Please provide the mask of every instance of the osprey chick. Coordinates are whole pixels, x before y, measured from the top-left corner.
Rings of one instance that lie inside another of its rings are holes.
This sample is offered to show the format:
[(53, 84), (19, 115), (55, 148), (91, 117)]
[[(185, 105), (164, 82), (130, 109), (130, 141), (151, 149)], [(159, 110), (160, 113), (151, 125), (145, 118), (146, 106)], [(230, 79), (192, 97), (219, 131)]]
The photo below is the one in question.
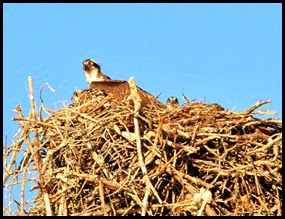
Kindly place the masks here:
[(179, 103), (177, 98), (172, 96), (173, 97), (169, 97), (167, 100), (167, 109), (168, 111), (172, 111)]

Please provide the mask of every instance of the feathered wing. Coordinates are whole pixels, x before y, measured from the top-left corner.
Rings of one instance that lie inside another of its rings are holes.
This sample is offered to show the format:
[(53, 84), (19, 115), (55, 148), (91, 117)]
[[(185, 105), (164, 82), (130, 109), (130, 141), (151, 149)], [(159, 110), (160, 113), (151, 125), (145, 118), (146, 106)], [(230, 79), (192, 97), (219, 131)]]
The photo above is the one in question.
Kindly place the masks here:
[[(126, 97), (130, 96), (130, 89), (129, 85), (127, 81), (119, 80), (113, 80), (111, 81), (107, 81), (91, 82), (90, 84), (90, 88), (95, 89), (108, 91), (107, 92), (112, 94), (116, 100), (121, 101)], [(161, 107), (165, 107), (165, 105), (154, 98), (155, 97), (142, 89), (138, 87), (138, 93), (140, 96), (142, 100), (142, 105), (143, 107), (147, 107), (154, 103)]]

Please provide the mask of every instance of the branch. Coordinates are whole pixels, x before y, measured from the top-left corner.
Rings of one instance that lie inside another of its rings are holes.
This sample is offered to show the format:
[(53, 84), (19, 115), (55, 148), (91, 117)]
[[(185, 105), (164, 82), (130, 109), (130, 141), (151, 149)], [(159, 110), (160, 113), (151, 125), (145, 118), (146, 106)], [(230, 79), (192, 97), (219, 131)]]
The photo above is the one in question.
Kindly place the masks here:
[[(48, 216), (52, 216), (53, 214), (51, 208), (49, 196), (46, 188), (44, 185), (45, 180), (44, 179), (42, 173), (41, 175), (42, 162), (41, 155), (40, 157), (39, 151), (36, 150), (34, 153), (33, 148), (33, 146), (35, 146), (37, 150), (40, 147), (38, 137), (38, 133), (36, 129), (34, 132), (34, 138), (32, 143), (29, 139), (29, 136), (27, 136), (27, 139), (26, 139), (28, 147), (34, 158), (34, 161), (38, 171), (40, 180), (41, 181), (40, 186), (43, 193), (44, 200), (45, 204), (46, 214)], [(31, 107), (30, 113), (29, 116), (31, 119), (36, 120), (37, 116), (36, 115), (34, 98), (33, 83), (33, 78), (29, 76), (28, 78), (29, 86), (30, 93), (29, 96)]]
[(243, 111), (239, 112), (239, 114), (243, 114), (247, 115), (251, 114), (254, 110), (265, 104), (269, 104), (272, 102), (269, 100), (263, 101), (261, 100), (254, 105), (248, 109)]
[(162, 200), (160, 199), (159, 195), (153, 186), (149, 178), (142, 154), (141, 144), (141, 140), (140, 135), (138, 118), (137, 117), (141, 108), (141, 99), (137, 92), (137, 88), (133, 77), (131, 77), (128, 82), (131, 90), (131, 94), (130, 95), (134, 102), (134, 122), (136, 137), (138, 155), (139, 163), (140, 166), (143, 174), (146, 185), (146, 191), (143, 203), (142, 212), (142, 216), (146, 214), (145, 213), (147, 206), (147, 200), (149, 193), (149, 188), (151, 189), (154, 194), (157, 198), (160, 204), (162, 204)]

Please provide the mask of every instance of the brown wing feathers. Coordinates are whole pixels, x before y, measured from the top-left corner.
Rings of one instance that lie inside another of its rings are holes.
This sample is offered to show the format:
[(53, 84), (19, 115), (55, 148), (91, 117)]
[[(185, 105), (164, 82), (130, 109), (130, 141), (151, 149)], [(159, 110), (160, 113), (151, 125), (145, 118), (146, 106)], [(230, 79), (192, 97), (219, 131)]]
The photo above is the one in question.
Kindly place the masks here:
[[(128, 82), (120, 80), (115, 80), (111, 81), (105, 81), (91, 82), (90, 84), (90, 88), (101, 90), (104, 90), (112, 94), (113, 97), (119, 101), (123, 101), (122, 100), (130, 95), (130, 88)], [(140, 96), (142, 100), (142, 105), (143, 107), (147, 107), (154, 103), (157, 104), (162, 107), (165, 107), (164, 104), (155, 99), (152, 95), (142, 89), (138, 87), (138, 93)]]

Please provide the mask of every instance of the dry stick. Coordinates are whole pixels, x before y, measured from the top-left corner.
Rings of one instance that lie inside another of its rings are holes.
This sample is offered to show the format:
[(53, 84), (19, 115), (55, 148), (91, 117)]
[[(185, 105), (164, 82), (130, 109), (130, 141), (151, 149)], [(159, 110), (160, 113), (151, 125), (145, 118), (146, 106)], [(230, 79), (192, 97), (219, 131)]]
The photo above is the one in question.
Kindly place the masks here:
[[(29, 131), (29, 126), (24, 126), (24, 128), (20, 137), (16, 143), (14, 144), (16, 149), (16, 151), (14, 148), (14, 153), (13, 153), (9, 164), (5, 171), (3, 178), (3, 183), (4, 185), (7, 179), (8, 179), (10, 175), (10, 171), (13, 165), (20, 150), (21, 146), (24, 141), (25, 137), (28, 135)], [(21, 106), (17, 105), (15, 110), (12, 111), (15, 112), (20, 116), (18, 117), (23, 118)]]
[[(34, 152), (33, 148), (34, 144), (36, 146), (36, 150), (39, 146), (39, 144), (37, 140), (38, 134), (36, 130), (34, 130), (34, 134), (35, 134), (34, 138), (33, 143), (31, 141), (28, 145), (28, 153), (32, 153), (32, 154), (34, 158), (34, 163), (36, 164), (38, 171), (41, 177), (40, 171), (42, 163), (41, 158), (39, 154), (39, 152)], [(36, 122), (35, 100), (34, 102), (33, 80), (33, 78), (29, 76), (28, 78), (29, 90), (30, 93), (29, 96), (31, 108), (29, 115), (29, 120), (30, 118)], [(29, 136), (26, 137), (29, 138)], [(29, 146), (30, 144), (30, 148)]]
[[(41, 183), (40, 182), (41, 189), (43, 193), (43, 197), (44, 199), (46, 212), (47, 216), (52, 216), (53, 214), (51, 208), (50, 202), (46, 188), (42, 183), (44, 182), (44, 179), (42, 174), (41, 173), (41, 168), (42, 162), (39, 152), (35, 153), (33, 151), (33, 145), (36, 145), (36, 147), (39, 147), (39, 143), (37, 138), (38, 136), (36, 131), (33, 143), (32, 145), (32, 142), (27, 142), (29, 148), (34, 158), (35, 163), (38, 171)], [(30, 95), (29, 96), (31, 107), (30, 113), (30, 117), (35, 120), (36, 120), (35, 104), (34, 100), (33, 83), (33, 79), (30, 75), (28, 78), (28, 79)], [(29, 139), (27, 135), (27, 140)]]
[(131, 90), (131, 96), (134, 102), (134, 122), (136, 137), (138, 156), (139, 162), (144, 178), (146, 185), (146, 191), (145, 196), (143, 200), (142, 215), (145, 215), (147, 205), (147, 201), (149, 194), (148, 189), (150, 188), (154, 194), (157, 198), (160, 204), (162, 204), (162, 200), (160, 199), (159, 195), (153, 186), (151, 182), (147, 173), (147, 171), (143, 158), (141, 147), (141, 142), (139, 128), (139, 123), (137, 117), (138, 114), (141, 107), (141, 99), (137, 92), (137, 88), (133, 77), (131, 77), (128, 82)]
[[(67, 188), (66, 181), (62, 179), (62, 185), (60, 189), (61, 191), (61, 197), (59, 202), (58, 211), (58, 216), (67, 216), (67, 207), (66, 194)], [(50, 158), (52, 155), (54, 153), (54, 149), (49, 151), (48, 151), (46, 159), (48, 163), (50, 159), (51, 161), (51, 158)], [(67, 169), (64, 170), (64, 175), (63, 177), (67, 175), (69, 173), (65, 173), (68, 171), (66, 171)], [(44, 172), (42, 168), (42, 170), (41, 169), (43, 175)], [(50, 151), (52, 153), (49, 153)]]
[(55, 125), (39, 121), (35, 120), (37, 119), (23, 118), (17, 117), (13, 117), (12, 120), (15, 121), (27, 121), (39, 124), (40, 125), (49, 127), (54, 128), (55, 126)]
[(30, 163), (31, 159), (30, 158), (28, 162), (27, 163), (27, 164), (24, 169), (22, 175), (21, 193), (21, 200), (20, 204), (21, 208), (20, 206), (21, 210), (21, 216), (24, 216), (24, 208), (25, 188), (26, 173)]
[(60, 200), (59, 205), (58, 216), (68, 216), (67, 213), (66, 205), (67, 205), (66, 201), (66, 197), (65, 192), (67, 189), (66, 185), (64, 183), (62, 186), (62, 191), (64, 192), (61, 197)]
[(269, 100), (263, 101), (261, 100), (258, 102), (250, 108), (246, 110), (239, 112), (239, 114), (243, 114), (248, 115), (254, 111), (256, 109), (265, 104), (268, 104), (272, 102)]
[(148, 198), (150, 194), (150, 191), (149, 186), (146, 186), (145, 195), (142, 203), (143, 203), (142, 211), (141, 215), (144, 216), (146, 215), (146, 210), (148, 202)]
[(108, 216), (107, 209), (106, 211), (106, 206), (104, 194), (104, 190), (102, 181), (99, 179), (99, 196), (101, 203), (102, 211), (104, 212), (104, 216)]
[(150, 151), (151, 149), (151, 153), (147, 156), (145, 160), (146, 160), (146, 165), (147, 165), (152, 162), (155, 156), (161, 157), (159, 153), (158, 155), (158, 152), (155, 151), (156, 146), (157, 147), (159, 135), (161, 134), (163, 122), (163, 119), (162, 119), (158, 126), (157, 130), (159, 130), (156, 133), (153, 146), (151, 146)]
[[(7, 215), (8, 216), (14, 216), (10, 213), (12, 212), (9, 212), (3, 205), (3, 216), (5, 212)], [(6, 216), (6, 215), (5, 214), (5, 216)]]
[(49, 115), (50, 115), (45, 108), (43, 104), (44, 100), (43, 102), (42, 95), (41, 96), (42, 92), (42, 91), (44, 87), (48, 86), (48, 87), (51, 91), (55, 93), (57, 91), (55, 90), (51, 87), (50, 86), (48, 83), (45, 83), (40, 90), (40, 101), (41, 99), (39, 113), (40, 120), (42, 120), (42, 115), (41, 117), (42, 113), (41, 114), (42, 110), (42, 109)]
[(134, 122), (136, 137), (137, 147), (139, 163), (142, 170), (142, 172), (144, 176), (144, 180), (146, 184), (146, 189), (144, 198), (142, 204), (142, 211), (141, 215), (144, 216), (146, 215), (146, 211), (148, 202), (147, 203), (148, 199), (150, 192), (149, 193), (151, 183), (147, 174), (147, 170), (143, 159), (141, 147), (141, 142), (139, 130), (139, 125), (137, 117), (138, 113), (139, 115), (139, 111), (141, 108), (141, 99), (137, 92), (136, 86), (134, 80), (132, 76), (129, 81), (129, 85), (131, 89), (131, 96), (134, 102)]
[(23, 131), (19, 139), (21, 139), (17, 142), (16, 143), (16, 148), (17, 150), (14, 149), (14, 152), (12, 156), (9, 164), (4, 174), (3, 179), (3, 183), (4, 185), (6, 181), (7, 181), (10, 176), (11, 169), (13, 165), (20, 150), (19, 150), (25, 138), (25, 136), (27, 136), (29, 132), (29, 126), (25, 126)]

